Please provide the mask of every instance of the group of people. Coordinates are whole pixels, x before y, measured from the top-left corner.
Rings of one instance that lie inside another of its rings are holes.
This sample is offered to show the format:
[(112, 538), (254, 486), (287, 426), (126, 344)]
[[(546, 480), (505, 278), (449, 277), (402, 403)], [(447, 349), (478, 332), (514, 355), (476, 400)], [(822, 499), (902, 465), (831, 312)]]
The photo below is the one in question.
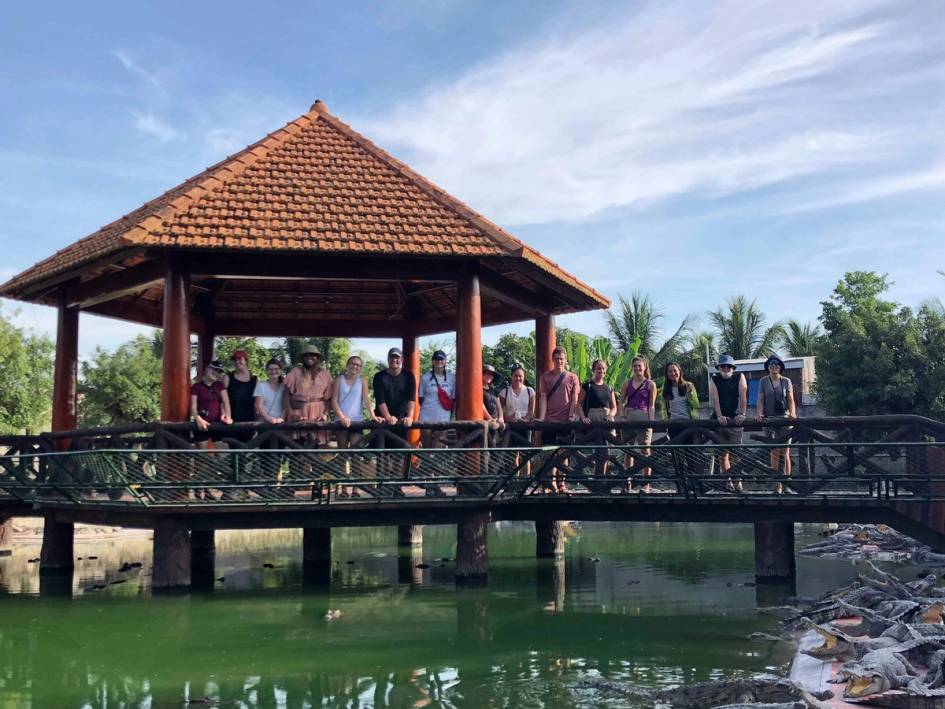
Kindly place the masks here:
[[(259, 421), (269, 423), (339, 421), (345, 429), (338, 438), (338, 446), (355, 446), (362, 434), (356, 424), (365, 420), (389, 424), (392, 433), (405, 440), (413, 422), (444, 423), (455, 417), (456, 375), (448, 370), (446, 352), (434, 351), (430, 367), (417, 380), (412, 372), (403, 368), (403, 353), (397, 346), (388, 350), (387, 368), (375, 373), (371, 389), (362, 374), (363, 361), (356, 355), (347, 359), (345, 372), (334, 379), (322, 365), (323, 355), (310, 345), (300, 352), (300, 363), (284, 374), (281, 361), (275, 358), (266, 362), (266, 379), (258, 379), (249, 369), (247, 352), (238, 349), (232, 356), (233, 368), (229, 373), (218, 359), (211, 362), (191, 388), (191, 414), (197, 426), (195, 441), (204, 448), (211, 439), (220, 448), (224, 433), (210, 430), (210, 424)], [(699, 400), (695, 385), (685, 379), (682, 367), (676, 362), (665, 365), (662, 387), (654, 382), (647, 359), (639, 355), (632, 360), (632, 376), (616, 391), (606, 383), (607, 361), (593, 361), (591, 378), (583, 383), (569, 370), (565, 349), (556, 347), (552, 354), (552, 369), (539, 375), (538, 392), (527, 383), (525, 368), (518, 363), (511, 368), (506, 386), (495, 389), (496, 369), (487, 363), (483, 368), (483, 418), (502, 428), (506, 422), (546, 421), (551, 422), (650, 421), (658, 419), (681, 420), (698, 418)], [(721, 443), (740, 444), (743, 439), (743, 424), (748, 414), (748, 384), (730, 355), (721, 356), (709, 381), (710, 403)], [(792, 384), (779, 357), (772, 354), (764, 364), (766, 376), (760, 380), (756, 408), (756, 419), (785, 420), (797, 417)], [(791, 460), (786, 447), (771, 450), (771, 467), (791, 473)], [(653, 428), (641, 428), (625, 439), (627, 443), (645, 447), (652, 445)], [(422, 429), (421, 446), (438, 448), (446, 431)], [(561, 443), (568, 432), (544, 432), (544, 445)], [(719, 459), (723, 473), (731, 468), (731, 457), (724, 452)], [(768, 429), (777, 440), (786, 437), (786, 426)], [(319, 442), (327, 443), (326, 432), (319, 432)], [(252, 431), (238, 431), (237, 436), (249, 437)]]

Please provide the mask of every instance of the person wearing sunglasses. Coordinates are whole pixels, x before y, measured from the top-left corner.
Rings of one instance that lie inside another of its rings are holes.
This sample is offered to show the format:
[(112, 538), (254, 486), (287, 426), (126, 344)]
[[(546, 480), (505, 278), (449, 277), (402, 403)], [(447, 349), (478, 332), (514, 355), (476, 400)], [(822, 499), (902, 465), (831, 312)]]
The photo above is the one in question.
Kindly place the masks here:
[[(748, 389), (747, 382), (743, 374), (737, 373), (735, 359), (730, 355), (722, 355), (715, 367), (718, 372), (710, 377), (709, 388), (710, 401), (712, 408), (712, 418), (718, 421), (720, 427), (717, 432), (720, 443), (738, 445), (742, 443), (743, 437), (742, 425), (745, 419), (748, 401)], [(732, 466), (730, 453), (726, 451), (719, 456), (721, 472), (728, 472)], [(741, 482), (739, 481), (736, 488), (741, 489)]]

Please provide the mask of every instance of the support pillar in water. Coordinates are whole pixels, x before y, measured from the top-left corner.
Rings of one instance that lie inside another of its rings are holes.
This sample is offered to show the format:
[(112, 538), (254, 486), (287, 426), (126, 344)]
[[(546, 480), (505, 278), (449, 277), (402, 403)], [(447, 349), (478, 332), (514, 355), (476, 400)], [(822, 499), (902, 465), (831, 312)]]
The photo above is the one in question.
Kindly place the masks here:
[(536, 558), (554, 558), (564, 556), (564, 538), (562, 524), (559, 520), (539, 519), (535, 521), (536, 541)]
[(794, 548), (794, 522), (776, 521), (765, 521), (754, 523), (755, 541), (755, 565), (756, 581), (764, 583), (778, 582), (793, 578), (796, 574)]
[(190, 534), (191, 566), (191, 584), (194, 588), (207, 589), (212, 589), (215, 583), (215, 530), (192, 530)]
[(303, 528), (303, 568), (329, 568), (331, 564), (331, 528)]
[(13, 528), (12, 519), (0, 517), (0, 556), (7, 556), (12, 554), (13, 538)]
[(423, 582), (423, 575), (424, 571), (420, 566), (423, 562), (423, 551), (421, 546), (413, 546), (399, 550), (398, 558), (398, 583), (406, 585), (420, 586)]
[(423, 542), (423, 525), (400, 525), (397, 529), (397, 546), (401, 548), (406, 548), (422, 546)]
[(171, 518), (158, 521), (154, 530), (153, 545), (152, 590), (187, 588), (191, 585), (191, 543), (189, 529), (183, 521)]
[(74, 567), (74, 525), (70, 522), (58, 522), (51, 516), (46, 516), (44, 523), (44, 530), (40, 558), (40, 574), (71, 574)]
[(487, 580), (488, 572), (488, 530), (489, 514), (485, 512), (477, 512), (470, 515), (457, 525), (456, 582), (470, 584), (483, 583)]

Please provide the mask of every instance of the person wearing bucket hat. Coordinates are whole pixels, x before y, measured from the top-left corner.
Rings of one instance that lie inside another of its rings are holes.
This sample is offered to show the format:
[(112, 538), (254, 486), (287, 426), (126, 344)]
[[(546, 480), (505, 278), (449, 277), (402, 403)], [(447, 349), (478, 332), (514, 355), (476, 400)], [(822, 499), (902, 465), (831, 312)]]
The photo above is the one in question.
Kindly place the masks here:
[[(710, 403), (712, 410), (711, 418), (718, 421), (720, 427), (717, 431), (719, 442), (737, 445), (743, 442), (743, 432), (742, 425), (745, 419), (748, 405), (748, 386), (744, 375), (736, 372), (737, 366), (735, 359), (730, 355), (726, 354), (721, 356), (715, 366), (716, 372), (710, 377), (709, 388)], [(719, 455), (719, 466), (722, 472), (728, 472), (732, 466), (730, 453), (726, 451)], [(741, 481), (731, 486), (741, 490)]]
[(501, 404), (499, 398), (494, 389), (493, 384), (498, 375), (498, 373), (494, 366), (485, 363), (482, 368), (483, 400), (483, 416), (485, 421), (496, 422), (499, 428), (504, 428), (504, 418)]
[[(777, 421), (784, 421), (796, 418), (796, 408), (791, 380), (784, 375), (785, 367), (783, 360), (775, 354), (771, 354), (763, 364), (767, 375), (759, 381), (758, 396), (756, 408), (758, 419), (768, 422)], [(791, 474), (792, 465), (789, 447), (771, 449), (771, 467), (776, 470), (783, 469), (786, 476)], [(767, 427), (765, 433), (773, 440), (789, 442), (790, 426)], [(781, 483), (777, 485), (781, 492)]]
[[(452, 418), (456, 388), (456, 375), (448, 371), (446, 353), (439, 349), (431, 355), (431, 368), (420, 377), (419, 388), (419, 397), (420, 409), (417, 421), (427, 423), (440, 423), (447, 422)], [(438, 431), (423, 429), (421, 433), (421, 446), (425, 448), (441, 447), (445, 431)]]
[[(284, 405), (287, 420), (291, 422), (323, 422), (327, 420), (329, 403), (331, 398), (332, 378), (320, 365), (322, 356), (316, 347), (310, 344), (303, 347), (299, 354), (300, 362), (285, 376), (283, 393)], [(318, 439), (321, 444), (327, 443), (327, 437), (323, 432), (318, 434)]]
[(190, 388), (190, 403), (191, 415), (197, 426), (194, 437), (199, 448), (207, 448), (209, 440), (213, 440), (216, 448), (225, 448), (226, 444), (222, 442), (223, 434), (209, 431), (210, 424), (217, 423), (232, 424), (229, 399), (222, 380), (225, 370), (220, 360), (213, 360), (205, 369), (203, 374)]

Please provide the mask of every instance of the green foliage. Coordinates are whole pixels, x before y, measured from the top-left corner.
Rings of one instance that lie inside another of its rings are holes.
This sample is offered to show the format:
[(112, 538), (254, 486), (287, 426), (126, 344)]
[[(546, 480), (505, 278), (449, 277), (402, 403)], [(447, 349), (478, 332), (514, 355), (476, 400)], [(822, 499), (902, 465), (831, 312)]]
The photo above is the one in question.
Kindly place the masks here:
[(265, 368), (268, 360), (281, 354), (280, 346), (268, 347), (255, 338), (225, 337), (216, 337), (214, 345), (214, 355), (229, 372), (233, 370), (232, 355), (236, 350), (242, 350), (247, 353), (249, 371), (259, 377), (265, 378)]
[(490, 364), (498, 370), (504, 381), (508, 380), (509, 373), (516, 363), (522, 364), (526, 372), (526, 381), (534, 386), (536, 379), (535, 365), (536, 361), (536, 354), (534, 332), (527, 336), (517, 335), (513, 333), (506, 333), (501, 336), (494, 346), (484, 345), (482, 348), (483, 364)]
[(605, 315), (611, 339), (616, 347), (622, 351), (628, 351), (633, 343), (639, 342), (638, 352), (648, 358), (653, 370), (661, 369), (669, 362), (676, 358), (683, 347), (695, 323), (694, 316), (688, 315), (671, 336), (659, 343), (661, 331), (660, 323), (665, 317), (661, 309), (653, 303), (648, 295), (634, 290), (629, 299), (618, 294), (617, 315), (609, 310)]
[(435, 351), (441, 350), (447, 354), (447, 366), (450, 371), (455, 371), (455, 339), (432, 339), (428, 340), (421, 346), (420, 357), (420, 367), (422, 372), (430, 369), (432, 365), (432, 356)]
[(12, 434), (25, 432), (32, 433), (49, 427), (51, 409), (53, 361), (54, 344), (50, 338), (15, 326), (0, 313), (0, 434)]
[(783, 347), (785, 354), (796, 357), (813, 356), (824, 334), (818, 324), (812, 323), (802, 324), (794, 319), (789, 319), (786, 324), (783, 339)]
[(945, 367), (941, 358), (945, 347), (945, 314), (932, 303), (924, 304), (917, 313), (880, 297), (890, 287), (887, 278), (876, 273), (859, 271), (845, 274), (828, 301), (823, 301), (821, 318), (826, 334), (817, 350), (818, 379), (816, 389), (820, 402), (830, 413), (839, 415), (900, 414), (912, 413), (940, 418), (945, 417)]
[(685, 378), (694, 384), (701, 399), (706, 400), (708, 396), (707, 376), (716, 361), (719, 355), (715, 345), (714, 334), (709, 331), (696, 331), (690, 333), (677, 357), (677, 362), (682, 369)]
[(278, 354), (284, 359), (287, 368), (300, 363), (300, 352), (305, 345), (313, 345), (323, 354), (322, 365), (332, 376), (336, 376), (344, 372), (347, 359), (351, 350), (351, 340), (346, 338), (311, 337), (286, 337), (280, 347)]
[(160, 353), (155, 352), (155, 339), (140, 335), (111, 353), (97, 347), (89, 361), (81, 363), (80, 390), (83, 394), (79, 407), (79, 418), (82, 426), (119, 425), (138, 422), (155, 421), (160, 418), (160, 398), (162, 367)]
[(565, 350), (568, 356), (569, 369), (576, 374), (582, 383), (592, 379), (592, 365), (595, 360), (602, 358), (608, 365), (605, 382), (613, 388), (619, 390), (630, 375), (632, 359), (637, 356), (640, 344), (637, 340), (627, 343), (625, 351), (616, 349), (608, 338), (602, 337), (591, 338), (586, 335), (561, 328), (558, 334), (558, 345)]
[(732, 355), (736, 359), (743, 359), (765, 357), (777, 349), (783, 338), (784, 333), (783, 326), (778, 322), (766, 327), (765, 317), (754, 300), (750, 301), (742, 294), (729, 299), (726, 306), (708, 313), (709, 318), (714, 327), (719, 353)]

